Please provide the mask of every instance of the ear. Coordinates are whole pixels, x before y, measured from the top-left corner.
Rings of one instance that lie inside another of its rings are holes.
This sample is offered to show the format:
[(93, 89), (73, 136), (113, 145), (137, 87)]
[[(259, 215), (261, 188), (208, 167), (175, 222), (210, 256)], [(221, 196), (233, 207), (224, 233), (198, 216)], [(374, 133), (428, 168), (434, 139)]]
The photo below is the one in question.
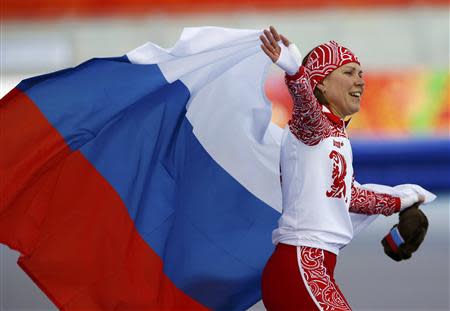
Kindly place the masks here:
[(326, 92), (326, 88), (324, 84), (323, 85), (323, 81), (319, 82), (316, 86), (316, 87), (323, 95)]

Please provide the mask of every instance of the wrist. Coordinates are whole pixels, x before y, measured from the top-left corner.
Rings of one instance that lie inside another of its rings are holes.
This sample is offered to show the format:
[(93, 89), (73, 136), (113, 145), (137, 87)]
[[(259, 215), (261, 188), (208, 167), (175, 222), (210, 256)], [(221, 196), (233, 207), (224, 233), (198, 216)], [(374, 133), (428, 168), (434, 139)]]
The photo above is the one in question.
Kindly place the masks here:
[(278, 60), (274, 63), (277, 65), (289, 75), (293, 75), (296, 74), (301, 64), (301, 55), (298, 49), (295, 45), (291, 43), (288, 48), (284, 44), (280, 44), (281, 51)]
[(298, 68), (297, 72), (291, 75), (287, 73), (286, 74), (286, 79), (289, 81), (293, 81), (297, 80), (301, 77), (305, 75), (305, 67), (302, 66)]
[(417, 203), (421, 201), (419, 196), (417, 193), (413, 192), (411, 193), (410, 193), (400, 197), (400, 212), (401, 212)]

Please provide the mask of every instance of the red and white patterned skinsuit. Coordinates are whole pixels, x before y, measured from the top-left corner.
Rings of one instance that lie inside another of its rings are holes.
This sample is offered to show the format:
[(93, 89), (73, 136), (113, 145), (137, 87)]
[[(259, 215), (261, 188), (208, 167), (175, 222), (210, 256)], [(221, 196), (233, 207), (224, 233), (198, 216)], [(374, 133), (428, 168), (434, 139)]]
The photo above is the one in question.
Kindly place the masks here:
[(351, 310), (349, 306), (334, 280), (333, 276), (336, 259), (340, 249), (351, 241), (353, 234), (350, 212), (370, 215), (375, 214), (390, 215), (400, 210), (400, 198), (385, 194), (376, 193), (356, 186), (353, 179), (352, 152), (345, 128), (346, 123), (319, 103), (313, 93), (306, 68), (302, 66), (294, 76), (286, 75), (286, 83), (294, 102), (293, 116), (284, 132), (282, 143), (281, 160), (283, 203), (283, 210), (278, 227), (273, 233), (273, 242), (277, 245), (263, 272), (262, 286), (263, 302), (268, 310)]

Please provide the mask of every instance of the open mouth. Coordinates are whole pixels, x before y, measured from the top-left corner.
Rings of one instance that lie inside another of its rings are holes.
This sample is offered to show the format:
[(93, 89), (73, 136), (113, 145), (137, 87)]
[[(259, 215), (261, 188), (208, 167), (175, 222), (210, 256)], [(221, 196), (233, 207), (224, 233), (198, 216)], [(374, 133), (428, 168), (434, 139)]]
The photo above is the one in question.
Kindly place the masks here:
[(352, 97), (360, 98), (362, 94), (361, 92), (353, 92), (349, 93)]

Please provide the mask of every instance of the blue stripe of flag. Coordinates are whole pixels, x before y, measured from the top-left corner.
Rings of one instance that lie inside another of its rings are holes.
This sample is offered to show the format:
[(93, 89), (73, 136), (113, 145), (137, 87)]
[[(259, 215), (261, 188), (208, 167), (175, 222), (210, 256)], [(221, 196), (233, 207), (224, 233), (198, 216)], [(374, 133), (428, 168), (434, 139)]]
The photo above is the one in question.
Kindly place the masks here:
[(393, 239), (393, 240), (397, 246), (399, 246), (404, 243), (404, 242), (401, 236), (399, 230), (398, 232), (398, 227), (394, 227), (391, 231), (391, 235)]

